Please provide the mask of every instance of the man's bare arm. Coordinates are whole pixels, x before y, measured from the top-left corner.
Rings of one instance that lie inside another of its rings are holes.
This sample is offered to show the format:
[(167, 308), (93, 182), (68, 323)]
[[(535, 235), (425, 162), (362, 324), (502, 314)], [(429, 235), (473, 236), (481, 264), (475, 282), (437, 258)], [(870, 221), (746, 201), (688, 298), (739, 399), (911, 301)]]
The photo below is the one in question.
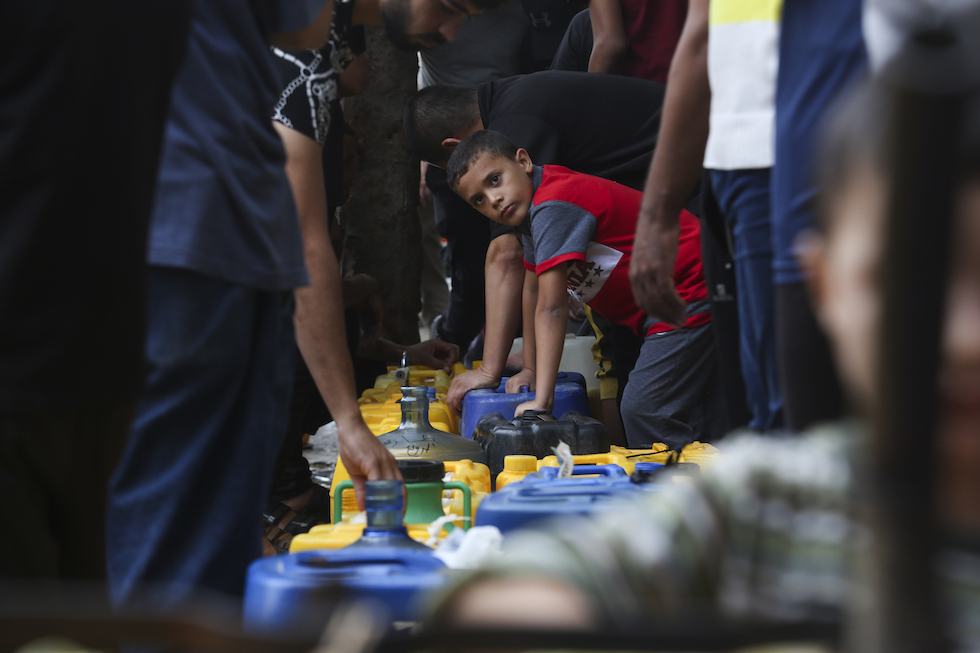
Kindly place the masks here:
[(634, 297), (642, 310), (649, 315), (680, 327), (686, 321), (685, 304), (675, 290), (674, 275), (678, 243), (680, 212), (696, 185), (701, 172), (709, 125), (710, 95), (707, 66), (708, 20), (709, 0), (691, 0), (686, 21), (671, 65), (665, 98), (659, 139), (648, 176), (637, 226), (630, 269)]
[(344, 311), (339, 267), (330, 242), (326, 213), (326, 201), (321, 160), (322, 148), (313, 140), (276, 122), (275, 126), (283, 141), (287, 155), (286, 169), (296, 200), (310, 285), (296, 289), (295, 327), (297, 343), (319, 391), (337, 424), (341, 457), (354, 483), (359, 502), (363, 502), (363, 482), (369, 480), (401, 478), (395, 459), (370, 431), (364, 422), (357, 404), (352, 363), (348, 352), (342, 315)]
[(629, 45), (628, 38), (626, 34), (620, 0), (589, 0), (589, 12), (593, 35), (593, 47), (588, 66), (588, 72), (596, 72), (614, 74), (622, 74)]

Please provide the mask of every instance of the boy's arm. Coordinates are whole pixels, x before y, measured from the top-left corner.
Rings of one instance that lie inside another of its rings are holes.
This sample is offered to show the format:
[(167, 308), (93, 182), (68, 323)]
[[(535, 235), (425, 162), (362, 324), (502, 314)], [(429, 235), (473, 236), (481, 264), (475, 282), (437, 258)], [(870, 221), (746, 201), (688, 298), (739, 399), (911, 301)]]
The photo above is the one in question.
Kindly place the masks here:
[(555, 385), (564, 343), (564, 338), (568, 315), (567, 292), (567, 263), (560, 263), (537, 276), (537, 303), (534, 312), (534, 343), (536, 351), (535, 361), (536, 395), (534, 400), (519, 405), (515, 411), (515, 417), (521, 415), (524, 410), (531, 409), (551, 411), (554, 404)]
[(275, 121), (274, 126), (281, 137), (287, 154), (286, 170), (296, 200), (310, 285), (295, 289), (296, 308), (294, 318), (297, 343), (320, 393), (338, 426), (340, 455), (354, 483), (359, 502), (363, 501), (364, 480), (401, 479), (395, 459), (366, 426), (360, 413), (355, 394), (353, 369), (346, 342), (340, 272), (329, 238), (322, 167), (322, 149), (317, 142)]
[(679, 231), (679, 215), (701, 173), (709, 127), (710, 93), (707, 64), (708, 24), (709, 0), (691, 0), (685, 24), (670, 69), (663, 109), (660, 137), (649, 171), (637, 225), (630, 268), (630, 278), (636, 303), (646, 314), (678, 327), (682, 326), (687, 319), (684, 302), (676, 291), (674, 277)]
[(531, 392), (536, 390), (536, 352), (535, 329), (535, 313), (537, 304), (538, 288), (538, 280), (534, 271), (526, 269), (524, 279), (522, 297), (523, 333), (522, 370), (508, 380), (505, 389), (506, 393), (520, 393), (522, 386), (528, 386)]

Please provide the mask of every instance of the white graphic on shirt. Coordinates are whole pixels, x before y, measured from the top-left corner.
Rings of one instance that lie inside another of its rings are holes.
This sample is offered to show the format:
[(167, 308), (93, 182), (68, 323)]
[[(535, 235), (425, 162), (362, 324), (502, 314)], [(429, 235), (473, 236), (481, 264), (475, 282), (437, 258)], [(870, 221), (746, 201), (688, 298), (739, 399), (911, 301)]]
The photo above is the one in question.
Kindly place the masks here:
[(596, 297), (623, 256), (622, 252), (607, 246), (590, 241), (587, 249), (585, 261), (575, 260), (569, 261), (567, 273), (567, 290), (569, 295), (583, 303), (588, 303)]

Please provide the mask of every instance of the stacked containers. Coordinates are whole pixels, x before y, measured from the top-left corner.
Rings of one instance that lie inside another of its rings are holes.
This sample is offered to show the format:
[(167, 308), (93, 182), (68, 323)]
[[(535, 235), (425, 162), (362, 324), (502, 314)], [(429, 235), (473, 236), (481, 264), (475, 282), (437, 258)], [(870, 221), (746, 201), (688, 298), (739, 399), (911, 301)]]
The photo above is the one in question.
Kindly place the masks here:
[[(518, 405), (535, 398), (535, 393), (526, 391), (507, 395), (505, 388), (508, 378), (504, 377), (497, 389), (479, 389), (468, 392), (463, 401), (459, 433), (465, 437), (472, 438), (479, 420), (485, 415), (499, 413), (506, 420), (511, 420)], [(584, 377), (578, 373), (559, 372), (556, 381), (553, 414), (558, 415), (571, 411), (590, 416), (591, 410)]]
[(559, 421), (539, 411), (525, 411), (521, 417), (509, 421), (499, 414), (486, 415), (480, 419), (476, 426), (473, 440), (486, 449), (491, 476), (495, 476), (503, 471), (505, 457), (509, 455), (527, 455), (542, 458), (553, 454), (552, 448), (563, 442), (567, 443), (573, 454), (586, 454), (607, 453), (610, 449), (608, 429), (601, 422), (576, 412), (566, 412)]
[[(398, 459), (452, 461), (469, 460), (475, 463), (486, 463), (486, 454), (479, 445), (467, 439), (435, 429), (430, 425), (428, 417), (429, 405), (429, 390), (424, 386), (402, 387), (402, 397), (399, 403), (401, 414), (400, 426), (392, 431), (380, 435), (379, 439)], [(337, 492), (337, 485), (350, 477), (339, 459), (331, 488), (331, 498), (336, 505), (339, 500), (345, 516), (356, 514), (357, 510), (354, 494), (343, 496)]]
[(247, 577), (244, 610), (245, 625), (249, 630), (272, 634), (289, 634), (311, 623), (322, 625), (339, 587), (359, 598), (370, 598), (385, 606), (390, 621), (412, 621), (418, 618), (418, 594), (441, 587), (447, 580), (442, 562), (433, 557), (430, 549), (410, 538), (402, 522), (402, 489), (400, 481), (371, 481), (366, 483), (366, 506), (368, 510), (368, 522), (362, 537), (349, 547), (336, 551), (309, 551), (259, 559), (250, 566)]

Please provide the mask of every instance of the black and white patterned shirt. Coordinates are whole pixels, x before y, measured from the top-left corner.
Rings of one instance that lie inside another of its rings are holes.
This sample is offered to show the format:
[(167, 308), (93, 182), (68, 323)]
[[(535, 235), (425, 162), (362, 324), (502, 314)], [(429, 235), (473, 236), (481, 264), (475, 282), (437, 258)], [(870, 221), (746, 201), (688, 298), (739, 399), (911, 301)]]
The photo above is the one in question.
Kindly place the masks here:
[(332, 105), (339, 101), (339, 76), (355, 58), (364, 52), (365, 46), (363, 27), (352, 25), (354, 0), (335, 0), (334, 14), (329, 40), (318, 50), (287, 51), (272, 47), (282, 78), (289, 79), (273, 109), (272, 119), (309, 137), (323, 146), (330, 128)]

